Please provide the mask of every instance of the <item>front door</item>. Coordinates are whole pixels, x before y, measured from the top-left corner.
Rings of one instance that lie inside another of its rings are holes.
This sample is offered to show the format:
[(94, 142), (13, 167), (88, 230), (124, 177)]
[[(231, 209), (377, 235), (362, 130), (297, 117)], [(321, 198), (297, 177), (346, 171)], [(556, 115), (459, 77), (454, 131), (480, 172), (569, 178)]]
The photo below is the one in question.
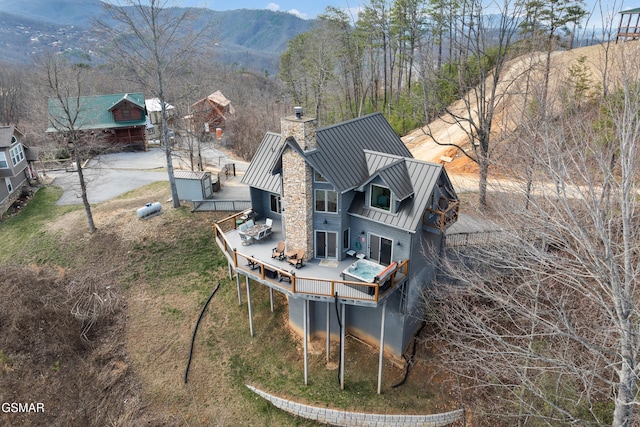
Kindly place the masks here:
[(315, 248), (316, 258), (327, 259), (337, 259), (337, 232), (321, 231), (316, 231), (315, 236)]
[(391, 263), (393, 242), (392, 240), (373, 234), (369, 234), (369, 258), (374, 260), (378, 262), (383, 265), (388, 265)]

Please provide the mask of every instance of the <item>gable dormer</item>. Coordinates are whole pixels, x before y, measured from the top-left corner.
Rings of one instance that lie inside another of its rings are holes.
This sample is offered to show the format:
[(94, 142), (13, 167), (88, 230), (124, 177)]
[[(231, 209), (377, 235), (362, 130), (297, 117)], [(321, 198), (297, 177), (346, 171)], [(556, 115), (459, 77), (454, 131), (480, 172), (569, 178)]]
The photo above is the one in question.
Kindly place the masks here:
[(144, 99), (141, 101), (135, 97), (129, 94), (125, 94), (122, 98), (115, 103), (109, 110), (113, 115), (114, 122), (120, 122), (139, 121), (145, 119), (145, 110)]
[(0, 176), (4, 177), (13, 175), (17, 171), (21, 170), (22, 166), (21, 165), (25, 160), (25, 149), (20, 140), (24, 135), (16, 128), (12, 126), (2, 126), (0, 129)]
[[(397, 213), (402, 202), (414, 196), (414, 189), (407, 168), (406, 163), (404, 158), (395, 158), (386, 157), (387, 164), (375, 164), (374, 160), (369, 162), (370, 177), (364, 184), (360, 186), (360, 191), (365, 191), (366, 194), (365, 201), (367, 207), (384, 211), (393, 214)], [(368, 160), (372, 160), (376, 156), (371, 156)], [(378, 155), (376, 159), (381, 159)]]

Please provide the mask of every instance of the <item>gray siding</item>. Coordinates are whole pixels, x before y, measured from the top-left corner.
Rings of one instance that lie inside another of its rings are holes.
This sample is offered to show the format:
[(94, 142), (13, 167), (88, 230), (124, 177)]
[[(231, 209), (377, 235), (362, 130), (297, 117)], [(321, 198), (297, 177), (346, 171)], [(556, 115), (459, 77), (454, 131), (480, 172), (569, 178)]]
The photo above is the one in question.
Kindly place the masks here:
[(272, 218), (272, 219), (281, 220), (282, 215), (271, 211), (270, 197), (272, 193), (255, 188), (250, 188), (250, 192), (251, 204), (254, 211), (257, 212), (259, 219)]
[[(392, 260), (398, 262), (406, 259), (411, 256), (410, 250), (411, 246), (411, 235), (407, 232), (378, 223), (355, 217), (350, 221), (352, 233), (351, 236), (352, 249), (356, 250), (363, 253), (368, 257), (370, 252), (368, 251), (371, 233), (383, 237), (393, 240), (392, 253)], [(358, 250), (355, 246), (356, 241), (361, 242), (361, 248)], [(363, 236), (365, 241), (362, 241)]]
[[(382, 306), (375, 308), (347, 305), (345, 310), (346, 322), (346, 332), (374, 344), (379, 342), (381, 327)], [(398, 289), (387, 302), (385, 321), (385, 349), (397, 358), (401, 357), (408, 344), (404, 338), (406, 334), (404, 330), (407, 320), (400, 310), (400, 293)], [(309, 301), (309, 333), (311, 337), (324, 337), (326, 328), (327, 302)], [(289, 298), (288, 304), (290, 321), (298, 330), (303, 331), (303, 312), (304, 298)], [(340, 336), (340, 330), (335, 303), (329, 303), (330, 336), (332, 340), (338, 340)], [(347, 375), (350, 369), (347, 365), (346, 369)], [(412, 337), (413, 332), (407, 334)], [(342, 310), (340, 305), (337, 310)]]

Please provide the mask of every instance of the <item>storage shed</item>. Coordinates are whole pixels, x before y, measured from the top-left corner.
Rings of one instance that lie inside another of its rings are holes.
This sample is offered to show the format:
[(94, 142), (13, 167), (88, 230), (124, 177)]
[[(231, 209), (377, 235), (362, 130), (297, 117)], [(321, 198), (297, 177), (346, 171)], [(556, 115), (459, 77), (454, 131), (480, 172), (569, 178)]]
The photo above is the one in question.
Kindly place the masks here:
[(216, 178), (212, 180), (211, 173), (203, 171), (187, 171), (180, 170), (174, 171), (174, 175), (178, 196), (180, 200), (185, 200), (189, 201), (198, 200), (204, 200), (212, 198), (214, 192), (219, 190), (219, 182)]

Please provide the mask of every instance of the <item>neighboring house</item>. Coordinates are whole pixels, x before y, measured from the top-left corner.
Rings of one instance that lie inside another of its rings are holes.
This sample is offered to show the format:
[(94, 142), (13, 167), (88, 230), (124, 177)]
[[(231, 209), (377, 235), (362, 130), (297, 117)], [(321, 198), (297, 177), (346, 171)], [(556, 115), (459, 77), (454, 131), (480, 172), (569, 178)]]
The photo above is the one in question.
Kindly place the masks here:
[(191, 105), (191, 112), (190, 117), (192, 124), (192, 132), (205, 138), (210, 136), (215, 133), (224, 132), (225, 128), (225, 123), (229, 115), (233, 115), (235, 111), (231, 103), (219, 90), (202, 99)]
[(32, 162), (37, 161), (37, 153), (27, 147), (23, 144), (24, 134), (16, 128), (12, 126), (0, 126), (0, 178), (4, 183), (0, 185), (0, 216), (21, 196), (23, 188), (28, 187), (31, 181), (37, 179), (37, 174)]
[(113, 146), (117, 149), (145, 150), (147, 141), (146, 134), (146, 119), (147, 113), (143, 93), (126, 93), (91, 96), (73, 97), (64, 100), (71, 113), (73, 123), (71, 123), (60, 102), (57, 98), (49, 98), (48, 102), (49, 112), (49, 126), (46, 132), (56, 134), (63, 134), (72, 129), (89, 132), (101, 131), (105, 142)]
[[(158, 97), (144, 100), (147, 112), (147, 136), (149, 140), (161, 140), (163, 132), (162, 127), (162, 120), (161, 103)], [(176, 113), (175, 107), (165, 102), (165, 106), (167, 114), (167, 125), (170, 134), (174, 132)]]
[[(457, 220), (459, 202), (443, 165), (413, 159), (411, 154), (382, 115), (377, 113), (316, 130), (315, 119), (304, 118), (298, 110), (297, 115), (281, 119), (281, 134), (267, 133), (242, 179), (250, 187), (252, 206), (258, 220), (269, 218), (273, 225), (270, 239), (254, 241), (250, 246), (243, 246), (237, 228), (248, 212), (235, 215), (216, 225), (216, 240), (228, 257), (230, 266), (237, 273), (239, 290), (241, 275), (259, 282), (288, 295), (289, 323), (293, 330), (305, 337), (344, 339), (345, 331), (376, 346), (384, 342), (383, 350), (400, 359), (421, 323), (424, 306), (421, 294), (434, 280), (445, 230)], [(284, 254), (305, 253), (301, 268), (292, 268), (293, 262), (272, 257), (272, 250), (278, 241), (285, 242)]]

